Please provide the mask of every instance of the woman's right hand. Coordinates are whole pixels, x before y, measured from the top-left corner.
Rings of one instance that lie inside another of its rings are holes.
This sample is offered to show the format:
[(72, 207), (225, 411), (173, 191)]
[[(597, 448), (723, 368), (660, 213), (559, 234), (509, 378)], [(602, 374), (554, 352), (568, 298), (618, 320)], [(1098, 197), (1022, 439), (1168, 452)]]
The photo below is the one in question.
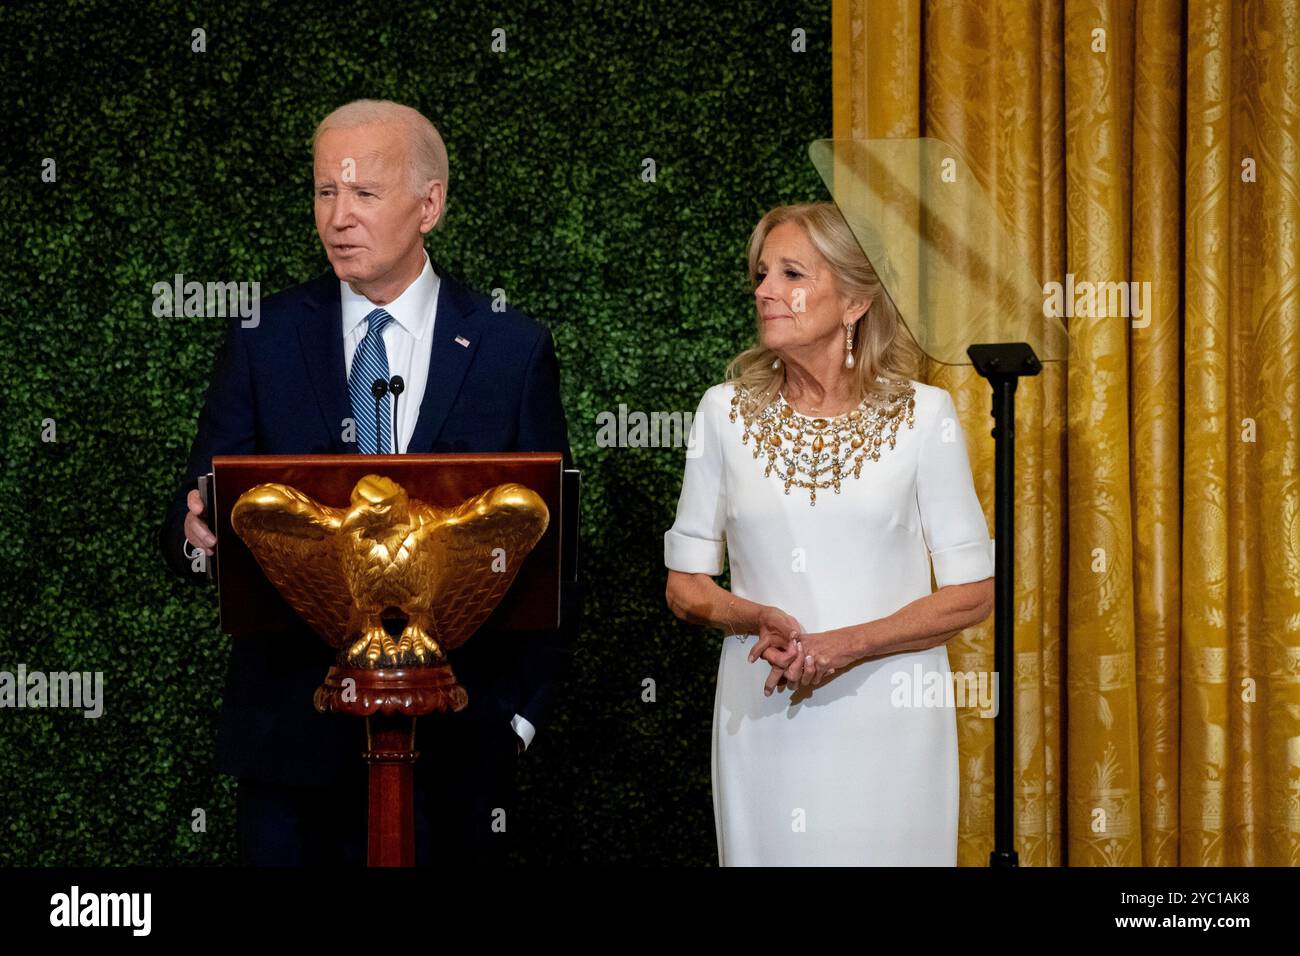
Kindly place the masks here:
[(759, 640), (749, 653), (748, 659), (751, 664), (761, 657), (774, 666), (787, 667), (794, 660), (798, 653), (795, 642), (802, 634), (802, 628), (798, 621), (792, 616), (776, 607), (765, 606), (758, 615)]

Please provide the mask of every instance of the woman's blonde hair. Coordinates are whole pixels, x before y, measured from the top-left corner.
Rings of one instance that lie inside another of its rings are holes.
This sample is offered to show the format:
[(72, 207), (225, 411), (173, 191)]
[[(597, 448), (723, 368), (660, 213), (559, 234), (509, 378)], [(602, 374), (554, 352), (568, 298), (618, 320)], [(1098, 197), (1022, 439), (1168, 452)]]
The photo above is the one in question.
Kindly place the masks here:
[[(908, 380), (918, 379), (924, 355), (900, 319), (894, 305), (838, 208), (830, 201), (778, 206), (765, 214), (753, 230), (747, 248), (748, 274), (752, 288), (757, 286), (757, 268), (765, 240), (773, 228), (787, 221), (799, 225), (829, 266), (837, 293), (847, 298), (862, 297), (872, 301), (868, 312), (857, 324), (854, 336), (854, 368), (848, 372), (854, 379), (855, 403), (870, 397), (880, 401)], [(774, 400), (784, 381), (785, 367), (772, 368), (777, 353), (761, 344), (761, 317), (755, 308), (757, 342), (733, 358), (727, 367), (725, 380), (747, 388), (759, 410)], [(893, 384), (877, 382), (878, 375)]]

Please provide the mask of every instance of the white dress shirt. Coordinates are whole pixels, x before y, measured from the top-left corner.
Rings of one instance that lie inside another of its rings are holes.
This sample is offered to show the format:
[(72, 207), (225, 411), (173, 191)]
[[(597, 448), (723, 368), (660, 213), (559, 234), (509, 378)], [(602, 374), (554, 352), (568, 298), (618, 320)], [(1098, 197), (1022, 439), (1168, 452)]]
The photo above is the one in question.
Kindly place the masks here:
[[(420, 274), (397, 298), (382, 307), (393, 318), (382, 334), (387, 355), (389, 376), (401, 375), (405, 388), (397, 404), (397, 418), (392, 418), (392, 395), (387, 397), (398, 453), (406, 451), (415, 430), (428, 377), (440, 282), (426, 251), (424, 266)], [(364, 296), (352, 290), (347, 282), (340, 281), (341, 313), (346, 375), (350, 377), (354, 353), (367, 332), (366, 318), (377, 306)], [(527, 748), (535, 734), (535, 727), (526, 719), (516, 713), (511, 726)], [(382, 448), (381, 453), (392, 452)]]
[[(387, 355), (389, 376), (401, 375), (405, 388), (397, 403), (398, 419), (392, 420), (392, 395), (387, 397), (398, 453), (405, 451), (414, 433), (427, 380), (440, 281), (433, 269), (426, 250), (424, 267), (419, 276), (395, 300), (381, 307), (394, 318), (382, 334)], [(366, 318), (377, 306), (363, 295), (353, 291), (346, 282), (340, 281), (342, 324), (346, 373), (350, 378), (354, 353), (367, 332)], [(381, 453), (391, 453), (391, 448), (380, 449)]]

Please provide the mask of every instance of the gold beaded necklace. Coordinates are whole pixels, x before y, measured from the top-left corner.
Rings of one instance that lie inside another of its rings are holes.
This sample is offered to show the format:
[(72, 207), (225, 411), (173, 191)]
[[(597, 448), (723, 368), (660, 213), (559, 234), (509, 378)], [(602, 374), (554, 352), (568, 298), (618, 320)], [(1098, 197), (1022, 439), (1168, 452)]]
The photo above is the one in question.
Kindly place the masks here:
[(897, 433), (904, 418), (909, 429), (914, 427), (915, 388), (909, 385), (888, 395), (881, 406), (871, 402), (870, 395), (855, 409), (834, 417), (809, 417), (795, 411), (780, 392), (775, 401), (756, 411), (754, 397), (746, 387), (737, 385), (731, 401), (730, 421), (736, 422), (738, 414), (743, 420), (742, 444), (754, 438), (753, 458), (765, 453), (767, 460), (764, 478), (775, 472), (784, 483), (785, 495), (795, 486), (810, 491), (810, 506), (815, 506), (817, 490), (831, 488), (839, 495), (842, 481), (850, 472), (853, 478), (859, 478), (864, 460), (879, 461), (882, 442), (887, 442), (890, 449), (895, 447)]

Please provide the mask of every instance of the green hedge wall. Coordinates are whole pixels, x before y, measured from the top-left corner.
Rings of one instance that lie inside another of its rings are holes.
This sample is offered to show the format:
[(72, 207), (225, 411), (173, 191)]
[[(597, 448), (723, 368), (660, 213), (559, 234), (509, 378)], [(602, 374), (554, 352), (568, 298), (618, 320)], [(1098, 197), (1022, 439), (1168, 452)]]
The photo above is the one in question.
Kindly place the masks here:
[[(662, 534), (672, 521), (684, 463), (683, 448), (599, 448), (596, 416), (626, 403), (630, 410), (689, 412), (754, 330), (742, 249), (755, 220), (771, 205), (825, 196), (805, 153), (808, 141), (830, 134), (830, 4), (756, 2), (686, 7), (639, 0), (517, 5), (505, 12), (467, 0), (420, 7), (232, 1), (207, 11), (187, 4), (54, 3), (0, 11), (5, 91), (0, 294), (0, 670), (104, 671), (106, 712), (96, 720), (65, 711), (0, 710), (0, 861), (12, 864), (208, 864), (234, 861), (234, 782), (211, 769), (229, 642), (218, 630), (214, 593), (170, 578), (156, 550), (155, 531), (185, 460), (221, 333), (221, 319), (153, 317), (151, 286), (178, 273), (205, 281), (258, 280), (265, 295), (313, 276), (326, 265), (312, 225), (309, 137), (332, 107), (367, 95), (417, 106), (439, 126), (450, 149), (451, 177), (447, 223), (428, 240), (432, 255), (479, 290), (498, 288), (555, 332), (574, 456), (585, 474), (583, 562), (588, 594), (582, 636), (559, 715), (522, 759), (521, 863), (715, 864), (710, 781), (710, 726), (720, 637), (674, 620), (663, 602)], [(643, 158), (657, 161), (657, 182), (641, 180)], [(205, 30), (206, 52), (192, 52), (192, 29)], [(644, 679), (657, 682), (657, 702), (642, 702)], [(56, 182), (41, 181), (45, 158), (56, 160)], [(506, 52), (491, 51), (494, 29), (505, 30)], [(806, 53), (791, 50), (795, 29), (806, 31)], [(206, 811), (206, 831), (191, 828), (194, 808)]]

